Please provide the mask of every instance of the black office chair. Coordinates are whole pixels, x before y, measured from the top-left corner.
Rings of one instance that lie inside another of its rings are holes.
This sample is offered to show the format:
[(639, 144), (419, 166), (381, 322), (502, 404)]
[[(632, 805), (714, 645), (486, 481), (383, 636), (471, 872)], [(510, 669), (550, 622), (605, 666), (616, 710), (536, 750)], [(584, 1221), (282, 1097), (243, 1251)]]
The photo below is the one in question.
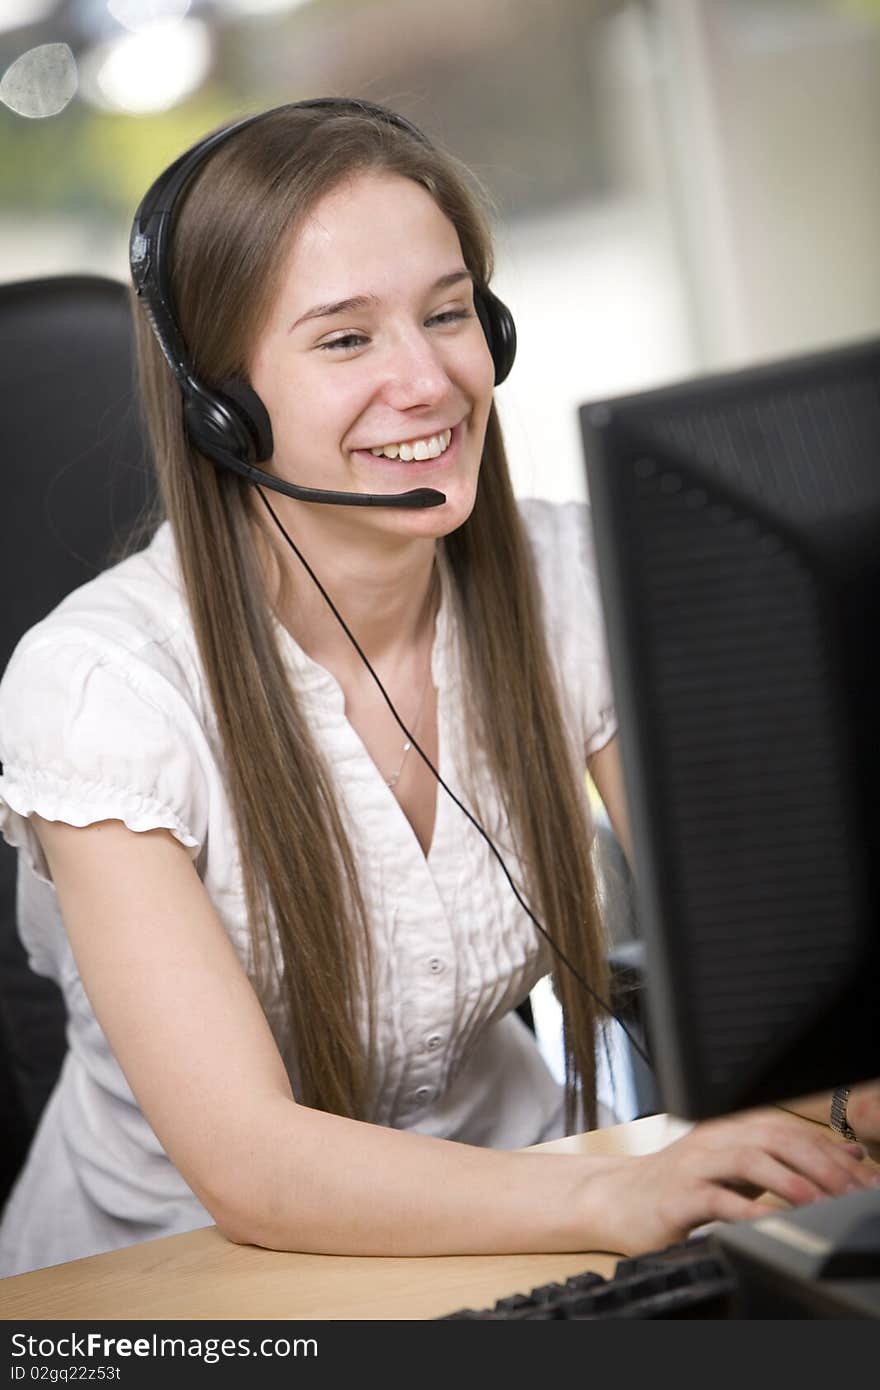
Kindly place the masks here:
[[(73, 276), (0, 284), (0, 436), (6, 492), (0, 520), (0, 672), (22, 634), (55, 606), (68, 592), (96, 575), (116, 557), (130, 532), (153, 507), (154, 490), (133, 390), (132, 328), (126, 286), (103, 277)], [(0, 1207), (9, 1193), (63, 1058), (65, 1018), (61, 996), (55, 985), (30, 971), (15, 928), (16, 853), (0, 841), (0, 1136)]]

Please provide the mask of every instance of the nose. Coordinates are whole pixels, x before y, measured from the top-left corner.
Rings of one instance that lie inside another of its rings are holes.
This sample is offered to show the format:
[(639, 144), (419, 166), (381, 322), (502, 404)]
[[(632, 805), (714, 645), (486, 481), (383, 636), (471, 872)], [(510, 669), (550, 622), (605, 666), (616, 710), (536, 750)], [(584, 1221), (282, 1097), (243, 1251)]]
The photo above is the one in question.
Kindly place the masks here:
[(451, 381), (435, 344), (430, 341), (425, 331), (417, 327), (398, 334), (388, 351), (383, 391), (384, 398), (391, 407), (400, 411), (413, 409), (419, 406), (431, 406), (443, 399), (450, 389)]

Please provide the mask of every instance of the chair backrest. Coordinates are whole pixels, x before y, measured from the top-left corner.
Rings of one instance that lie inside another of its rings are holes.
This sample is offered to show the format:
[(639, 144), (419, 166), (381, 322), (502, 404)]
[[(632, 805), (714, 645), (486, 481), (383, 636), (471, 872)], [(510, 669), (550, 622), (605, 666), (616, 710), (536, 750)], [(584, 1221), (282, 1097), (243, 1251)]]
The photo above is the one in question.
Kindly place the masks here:
[[(96, 575), (114, 559), (129, 532), (152, 504), (154, 488), (133, 385), (132, 329), (127, 288), (120, 282), (96, 276), (69, 276), (0, 284), (0, 477), (5, 499), (0, 511), (0, 672), (22, 634), (51, 610), (68, 592)], [(64, 1050), (64, 1010), (56, 986), (30, 972), (15, 930), (16, 854), (0, 841), (0, 1135), (0, 1204), (7, 1194), (58, 1071)]]

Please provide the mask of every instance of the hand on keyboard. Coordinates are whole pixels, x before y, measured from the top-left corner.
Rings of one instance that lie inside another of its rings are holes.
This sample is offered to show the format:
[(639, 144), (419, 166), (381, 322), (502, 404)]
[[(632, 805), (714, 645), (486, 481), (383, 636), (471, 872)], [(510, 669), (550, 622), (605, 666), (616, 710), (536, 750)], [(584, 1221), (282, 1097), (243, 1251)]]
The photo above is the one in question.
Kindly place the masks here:
[(862, 1162), (862, 1149), (836, 1140), (819, 1127), (812, 1128), (770, 1109), (698, 1124), (690, 1133), (655, 1154), (611, 1161), (601, 1173), (585, 1178), (584, 1199), (591, 1209), (590, 1232), (601, 1232), (601, 1244), (593, 1237), (591, 1246), (630, 1255), (682, 1241), (688, 1233), (709, 1222), (751, 1219), (767, 1214), (767, 1205), (758, 1199), (764, 1192), (795, 1206), (858, 1188), (880, 1185), (880, 1175), (873, 1166)]

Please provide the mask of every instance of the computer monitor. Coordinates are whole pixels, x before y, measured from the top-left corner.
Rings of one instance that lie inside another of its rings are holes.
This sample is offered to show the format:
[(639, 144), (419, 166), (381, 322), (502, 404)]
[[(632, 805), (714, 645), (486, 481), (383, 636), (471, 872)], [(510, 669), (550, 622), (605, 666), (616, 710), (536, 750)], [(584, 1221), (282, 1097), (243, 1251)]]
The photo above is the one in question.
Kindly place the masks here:
[(880, 344), (879, 340), (582, 406), (580, 414), (634, 846), (638, 925), (645, 947), (647, 1023), (664, 1108), (697, 1119), (880, 1075)]

